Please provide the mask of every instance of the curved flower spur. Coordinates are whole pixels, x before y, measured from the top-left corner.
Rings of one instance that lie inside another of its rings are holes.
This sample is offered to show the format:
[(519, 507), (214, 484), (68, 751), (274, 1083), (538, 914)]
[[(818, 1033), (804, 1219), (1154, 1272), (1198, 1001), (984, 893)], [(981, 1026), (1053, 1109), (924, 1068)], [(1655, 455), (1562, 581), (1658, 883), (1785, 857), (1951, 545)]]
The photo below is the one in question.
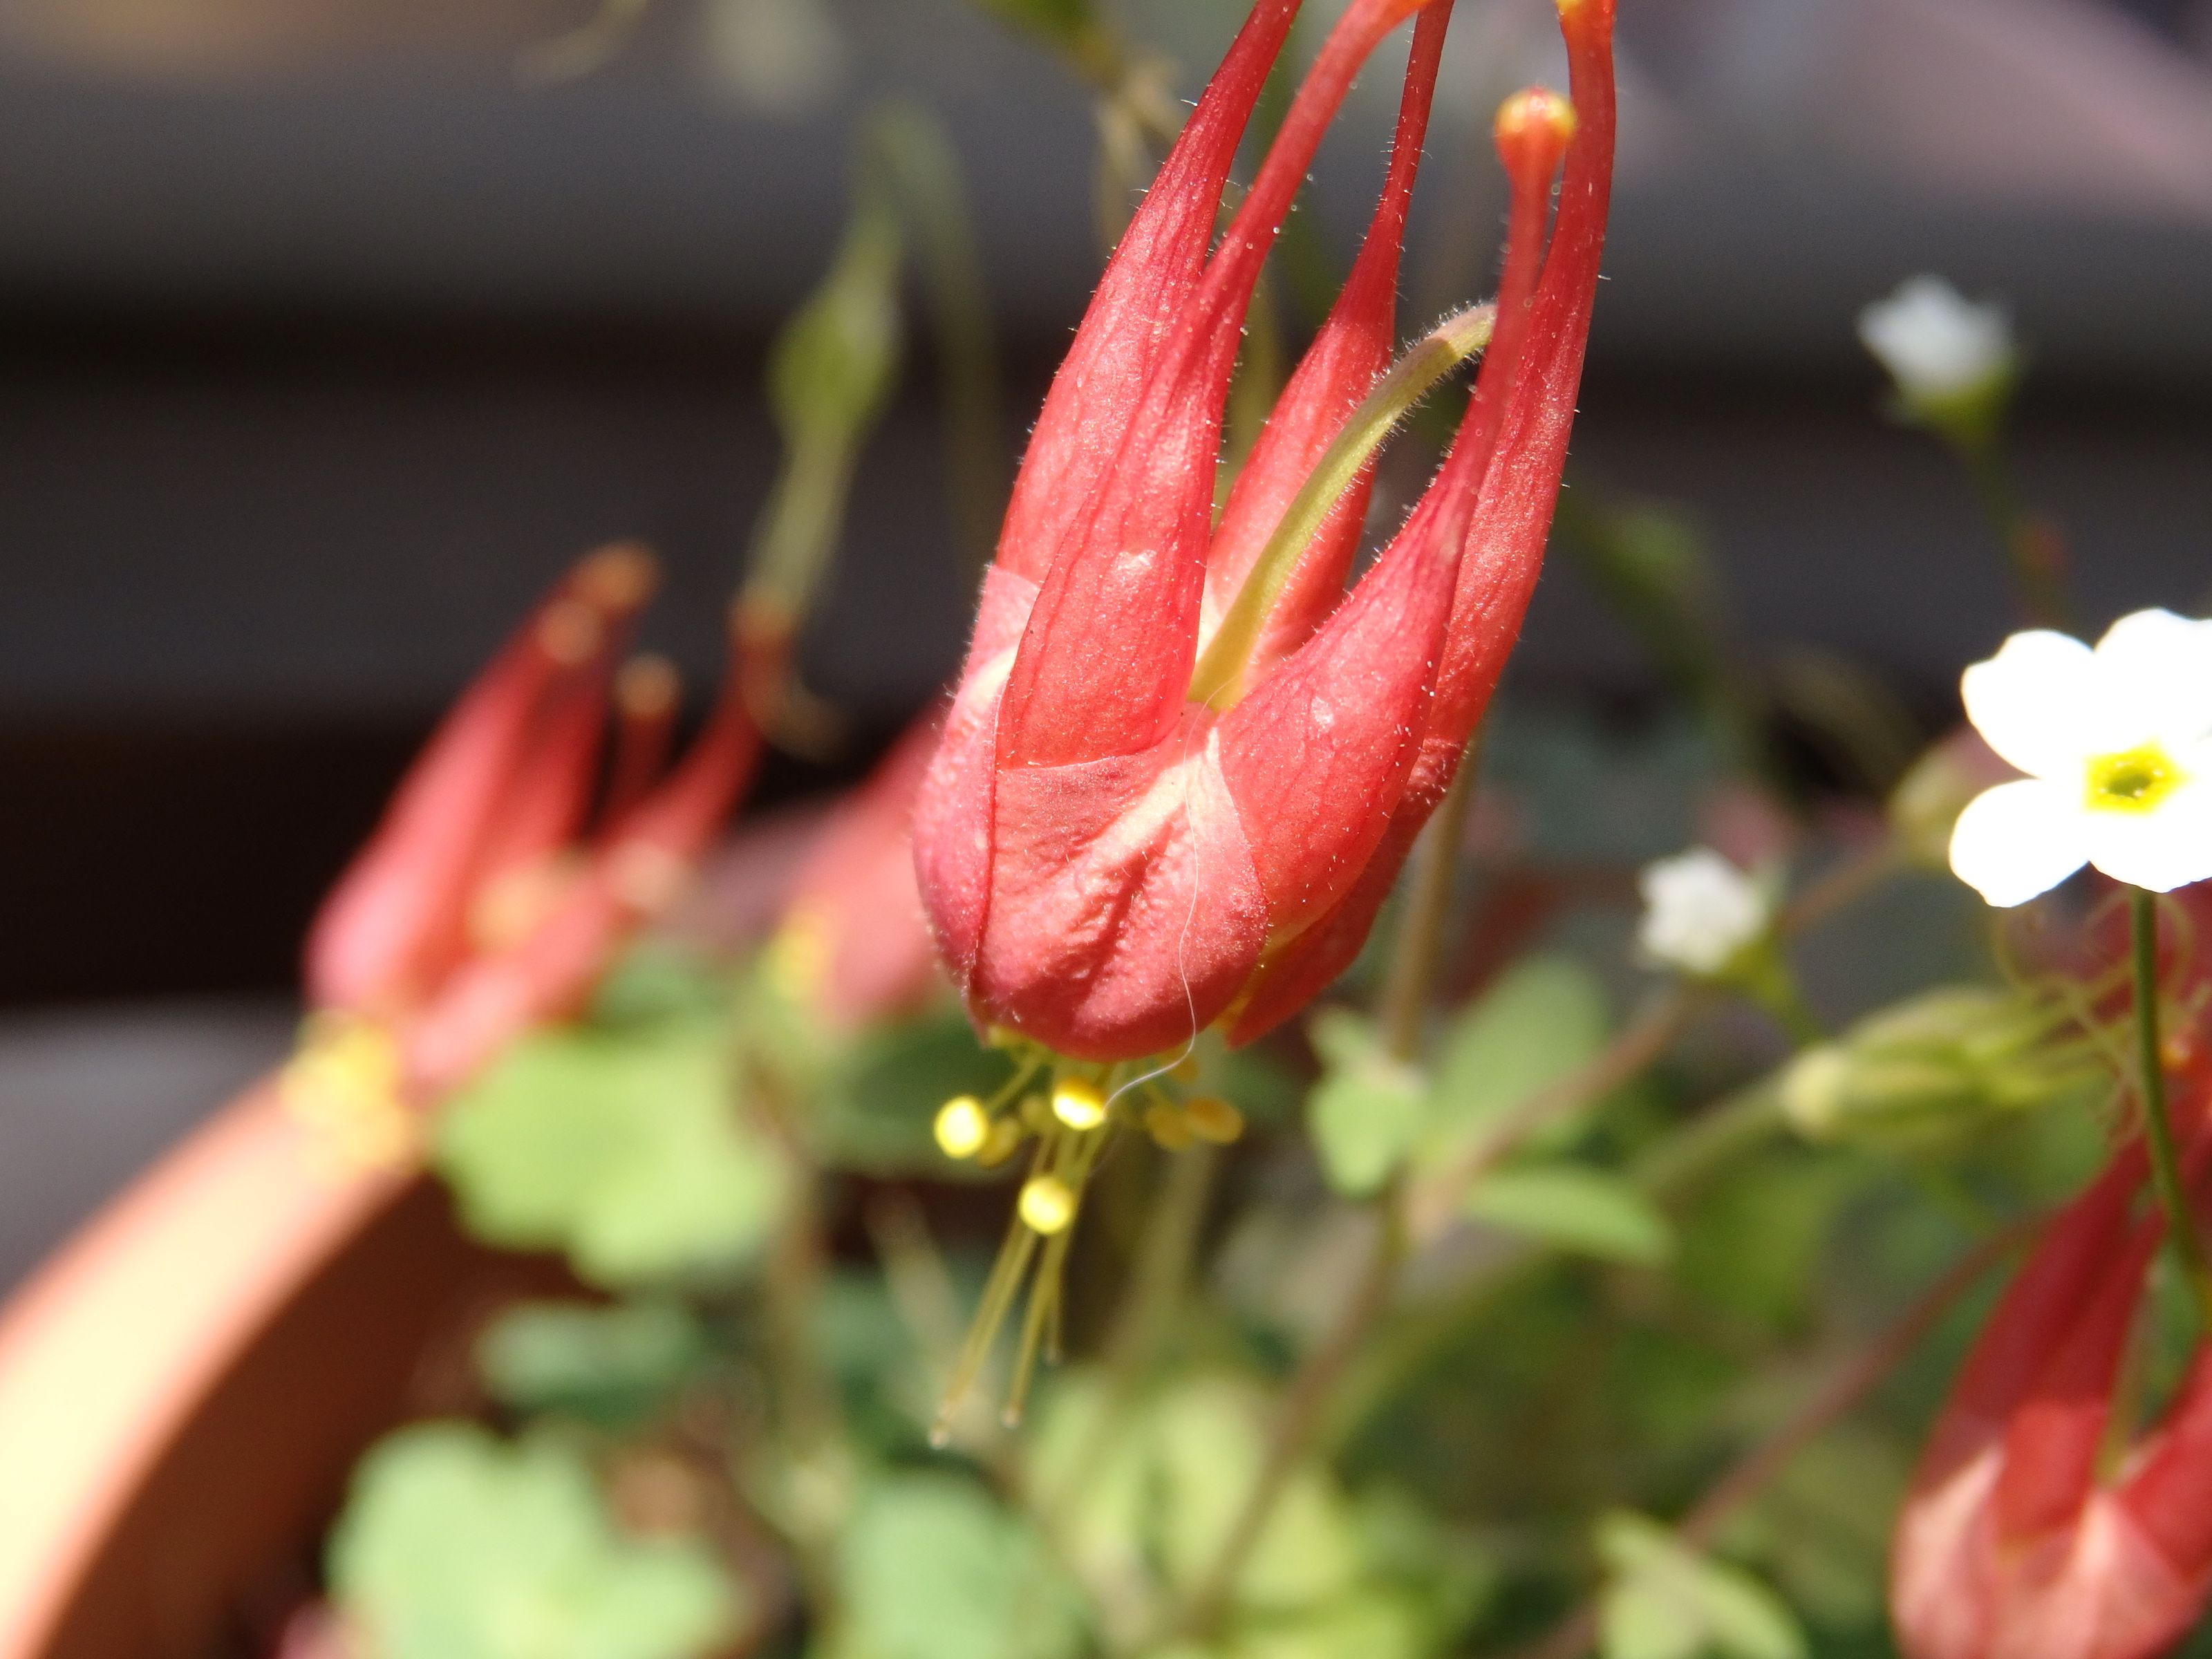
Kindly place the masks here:
[[(1109, 263), (1036, 424), (982, 595), (971, 648), (915, 815), (915, 871), (940, 951), (975, 1020), (1024, 1055), (1000, 1101), (951, 1103), (939, 1137), (949, 1152), (1003, 1159), (1031, 1132), (1041, 1146), (963, 1374), (970, 1376), (1040, 1236), (1048, 1239), (1014, 1393), (1052, 1316), (1059, 1254), (1131, 1062), (1147, 1059), (1146, 1125), (1164, 1143), (1236, 1131), (1223, 1102), (1173, 1102), (1150, 1080), (1217, 1021), (1243, 1042), (1297, 1012), (1355, 955), (1419, 827), (1443, 796), (1516, 637), (1540, 562), (1571, 423), (1603, 238), (1613, 146), (1613, 0), (1559, 0), (1574, 103), (1536, 88), (1507, 101), (1497, 128), (1514, 199), (1496, 316), (1468, 313), (1441, 328), (1454, 362), (1492, 337), (1450, 454), (1405, 524), (1346, 595), (1368, 500), (1368, 460), (1402, 402), (1369, 420), (1390, 356), (1399, 256), (1449, 8), (1447, 0), (1354, 0), (1329, 33), (1219, 246), (1208, 252), (1235, 149), (1298, 6), (1264, 0), (1252, 11)], [(1217, 526), (1212, 512), (1223, 416), (1245, 311), (1273, 237), (1355, 73), (1383, 38), (1418, 12), (1391, 161), (1365, 240), (1345, 289), (1273, 412)], [(1546, 209), (1564, 155), (1565, 178), (1547, 248)], [(1053, 1079), (1022, 1106), (1001, 1111), (1039, 1076)]]

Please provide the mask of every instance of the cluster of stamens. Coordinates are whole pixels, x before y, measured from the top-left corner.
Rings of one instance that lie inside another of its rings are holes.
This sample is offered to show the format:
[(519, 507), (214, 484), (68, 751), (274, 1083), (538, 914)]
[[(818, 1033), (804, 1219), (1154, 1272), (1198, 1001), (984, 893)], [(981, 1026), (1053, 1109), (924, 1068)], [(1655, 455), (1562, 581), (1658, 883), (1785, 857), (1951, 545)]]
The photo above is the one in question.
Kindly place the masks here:
[(419, 1153), (421, 1119), (403, 1102), (399, 1046), (386, 1026), (370, 1018), (327, 1009), (310, 1014), (303, 1025), (299, 1045), (277, 1077), (278, 1095), (289, 1114), (319, 1135), (342, 1165), (379, 1169), (403, 1167)]
[(1007, 1083), (988, 1100), (963, 1093), (944, 1103), (933, 1126), (938, 1147), (949, 1158), (994, 1169), (1008, 1162), (1028, 1143), (1036, 1143), (1004, 1243), (987, 1283), (976, 1316), (954, 1371), (931, 1437), (940, 1445), (949, 1438), (953, 1415), (979, 1375), (1025, 1283), (1030, 1286), (1003, 1416), (1010, 1426), (1019, 1421), (1038, 1358), (1059, 1359), (1065, 1261), (1087, 1182), (1120, 1131), (1142, 1132), (1164, 1150), (1181, 1151), (1200, 1142), (1225, 1145), (1242, 1134), (1244, 1118), (1234, 1105), (1217, 1096), (1182, 1092), (1198, 1069), (1192, 1060), (1149, 1069), (1139, 1065), (1085, 1066), (1036, 1048), (1023, 1054)]

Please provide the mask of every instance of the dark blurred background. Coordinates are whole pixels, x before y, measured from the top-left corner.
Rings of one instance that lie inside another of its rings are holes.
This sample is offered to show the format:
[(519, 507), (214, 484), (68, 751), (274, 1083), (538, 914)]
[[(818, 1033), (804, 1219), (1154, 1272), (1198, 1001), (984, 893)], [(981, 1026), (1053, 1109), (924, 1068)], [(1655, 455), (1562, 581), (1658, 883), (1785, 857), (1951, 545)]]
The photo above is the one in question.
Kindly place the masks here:
[[(94, 1197), (283, 1047), (295, 945), (310, 909), (439, 709), (538, 590), (578, 551), (616, 535), (649, 539), (669, 565), (653, 634), (703, 684), (714, 672), (716, 620), (775, 464), (758, 377), (765, 340), (824, 267), (842, 222), (853, 119), (885, 92), (915, 96), (945, 121), (968, 174), (1016, 413), (1032, 410), (1098, 266), (1089, 99), (1054, 60), (959, 0), (9, 0), (0, 9), (0, 1284), (14, 1277)], [(2067, 525), (2090, 614), (2199, 599), (2212, 571), (2212, 0), (1628, 0), (1620, 188), (1574, 454), (1577, 488), (1683, 502), (1710, 532), (1746, 626), (1850, 649), (1937, 713), (1960, 664), (1993, 645), (2011, 617), (1990, 538), (1954, 468), (1927, 438), (1889, 425), (1851, 328), (1859, 306), (1923, 269), (2009, 301), (2033, 365), (2015, 432), (2028, 493)], [(856, 491), (842, 568), (808, 644), (808, 678), (869, 733), (887, 733), (954, 665), (970, 598), (950, 529), (927, 349), (921, 349)], [(1500, 196), (1486, 133), (1498, 97), (1553, 67), (1545, 0), (1462, 0), (1407, 268), (1409, 324), (1484, 290)], [(1570, 565), (1554, 560), (1532, 613), (1516, 686), (1540, 696), (1634, 699), (1648, 670)], [(1347, 258), (1381, 163), (1395, 76), (1378, 64), (1326, 153), (1308, 205), (1323, 246)], [(1198, 85), (1243, 10), (1234, 0), (1133, 0), (1116, 14)], [(592, 73), (548, 84), (531, 67), (594, 17), (620, 27)], [(818, 788), (865, 763), (866, 738), (841, 763), (772, 772), (769, 796)]]

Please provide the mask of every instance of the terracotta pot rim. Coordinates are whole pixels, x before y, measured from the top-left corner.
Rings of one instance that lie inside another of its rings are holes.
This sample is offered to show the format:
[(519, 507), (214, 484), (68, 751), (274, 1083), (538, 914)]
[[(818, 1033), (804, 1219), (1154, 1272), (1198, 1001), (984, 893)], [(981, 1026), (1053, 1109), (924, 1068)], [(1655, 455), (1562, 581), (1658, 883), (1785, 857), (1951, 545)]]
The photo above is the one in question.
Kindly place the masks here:
[(422, 1179), (420, 1172), (368, 1169), (343, 1161), (332, 1146), (285, 1110), (270, 1079), (234, 1098), (94, 1216), (0, 1308), (0, 1656), (23, 1659), (48, 1652), (109, 1539), (171, 1445), (273, 1321), (349, 1243)]

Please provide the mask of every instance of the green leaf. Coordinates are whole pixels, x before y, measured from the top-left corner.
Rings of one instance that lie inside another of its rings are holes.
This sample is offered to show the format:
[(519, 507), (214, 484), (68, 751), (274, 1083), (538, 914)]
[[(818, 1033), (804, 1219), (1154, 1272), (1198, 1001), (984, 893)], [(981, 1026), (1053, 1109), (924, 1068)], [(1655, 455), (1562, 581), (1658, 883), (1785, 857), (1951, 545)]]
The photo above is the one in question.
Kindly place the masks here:
[(1438, 1650), (1434, 1634), (1422, 1612), (1405, 1594), (1381, 1589), (1359, 1590), (1318, 1608), (1290, 1618), (1246, 1621), (1235, 1631), (1227, 1647), (1228, 1659), (1423, 1659)]
[(449, 1105), (436, 1123), (433, 1156), (459, 1198), (465, 1222), (476, 1235), (503, 1248), (565, 1249), (580, 1276), (593, 1283), (619, 1287), (685, 1279), (726, 1279), (750, 1264), (771, 1233), (783, 1208), (789, 1175), (781, 1157), (741, 1120), (724, 1043), (714, 1030), (674, 1021), (636, 1032), (555, 1031), (520, 1042)]
[(983, 1048), (963, 1015), (947, 1009), (877, 1029), (842, 1041), (808, 1115), (807, 1131), (818, 1157), (826, 1164), (878, 1175), (921, 1173), (940, 1178), (947, 1173), (947, 1161), (936, 1146), (932, 1129), (936, 1112), (949, 1097), (963, 1093), (989, 1099), (1011, 1075), (1012, 1062), (1003, 1052)]
[(329, 1547), (329, 1577), (338, 1605), (364, 1629), (379, 1659), (692, 1659), (723, 1646), (737, 1629), (741, 1607), (734, 1589), (702, 1543), (690, 1539), (626, 1540), (614, 1529), (580, 1456), (549, 1438), (508, 1444), (475, 1425), (441, 1422), (404, 1429), (377, 1445), (359, 1467)]
[[(1525, 958), (1502, 974), (1488, 990), (1455, 1019), (1441, 1043), (1423, 1148), (1424, 1161), (1443, 1160), (1475, 1133), (1583, 1064), (1601, 1050), (1608, 1037), (1609, 1014), (1603, 990), (1589, 969), (1571, 957), (1547, 953)], [(1557, 1128), (1534, 1144), (1556, 1146), (1561, 1135)]]
[(645, 939), (634, 943), (619, 956), (593, 992), (590, 1014), (592, 1024), (607, 1025), (637, 1025), (678, 1018), (719, 1019), (726, 1014), (731, 999), (731, 988), (725, 975), (692, 951), (665, 939)]
[(1401, 1163), (1422, 1128), (1425, 1101), (1422, 1074), (1388, 1054), (1371, 1022), (1340, 1007), (1316, 1014), (1310, 1027), (1313, 1043), (1322, 1061), (1322, 1074), (1309, 1099), (1309, 1124), (1324, 1173), (1335, 1190), (1347, 1196), (1366, 1196), (1380, 1189)]
[(1583, 1165), (1553, 1164), (1517, 1166), (1498, 1170), (1478, 1183), (1465, 1200), (1464, 1212), (1469, 1218), (1561, 1248), (1606, 1259), (1652, 1266), (1666, 1260), (1673, 1249), (1673, 1235), (1666, 1218), (1635, 1188), (1617, 1175)]
[(609, 1427), (635, 1424), (659, 1410), (705, 1356), (703, 1335), (688, 1311), (673, 1303), (598, 1305), (572, 1302), (523, 1302), (507, 1310), (479, 1336), (475, 1352), (478, 1370), (493, 1397), (518, 1410), (564, 1412)]
[(843, 1614), (822, 1659), (1072, 1659), (1085, 1647), (1080, 1603), (1028, 1527), (967, 1479), (935, 1473), (890, 1477), (867, 1492), (837, 1546), (836, 1565)]
[(1741, 1570), (1712, 1560), (1687, 1548), (1668, 1529), (1642, 1516), (1620, 1510), (1601, 1519), (1596, 1532), (1596, 1549), (1612, 1573), (1600, 1601), (1601, 1650), (1605, 1659), (1690, 1659), (1710, 1653), (1725, 1659), (1806, 1659), (1806, 1639), (1787, 1607), (1771, 1590)]
[[(1062, 1379), (1047, 1400), (1032, 1448), (1037, 1491), (1066, 1505), (1065, 1548), (1073, 1565), (1096, 1593), (1126, 1601), (1136, 1588), (1150, 1589), (1158, 1612), (1194, 1586), (1212, 1564), (1265, 1456), (1264, 1431), (1271, 1402), (1259, 1389), (1232, 1376), (1183, 1379), (1130, 1405), (1102, 1440), (1097, 1429), (1106, 1388), (1100, 1377), (1079, 1373)], [(1234, 1603), (1243, 1612), (1280, 1615), (1319, 1605), (1353, 1589), (1363, 1572), (1363, 1545), (1348, 1506), (1323, 1467), (1311, 1462), (1292, 1471), (1235, 1587)]]

